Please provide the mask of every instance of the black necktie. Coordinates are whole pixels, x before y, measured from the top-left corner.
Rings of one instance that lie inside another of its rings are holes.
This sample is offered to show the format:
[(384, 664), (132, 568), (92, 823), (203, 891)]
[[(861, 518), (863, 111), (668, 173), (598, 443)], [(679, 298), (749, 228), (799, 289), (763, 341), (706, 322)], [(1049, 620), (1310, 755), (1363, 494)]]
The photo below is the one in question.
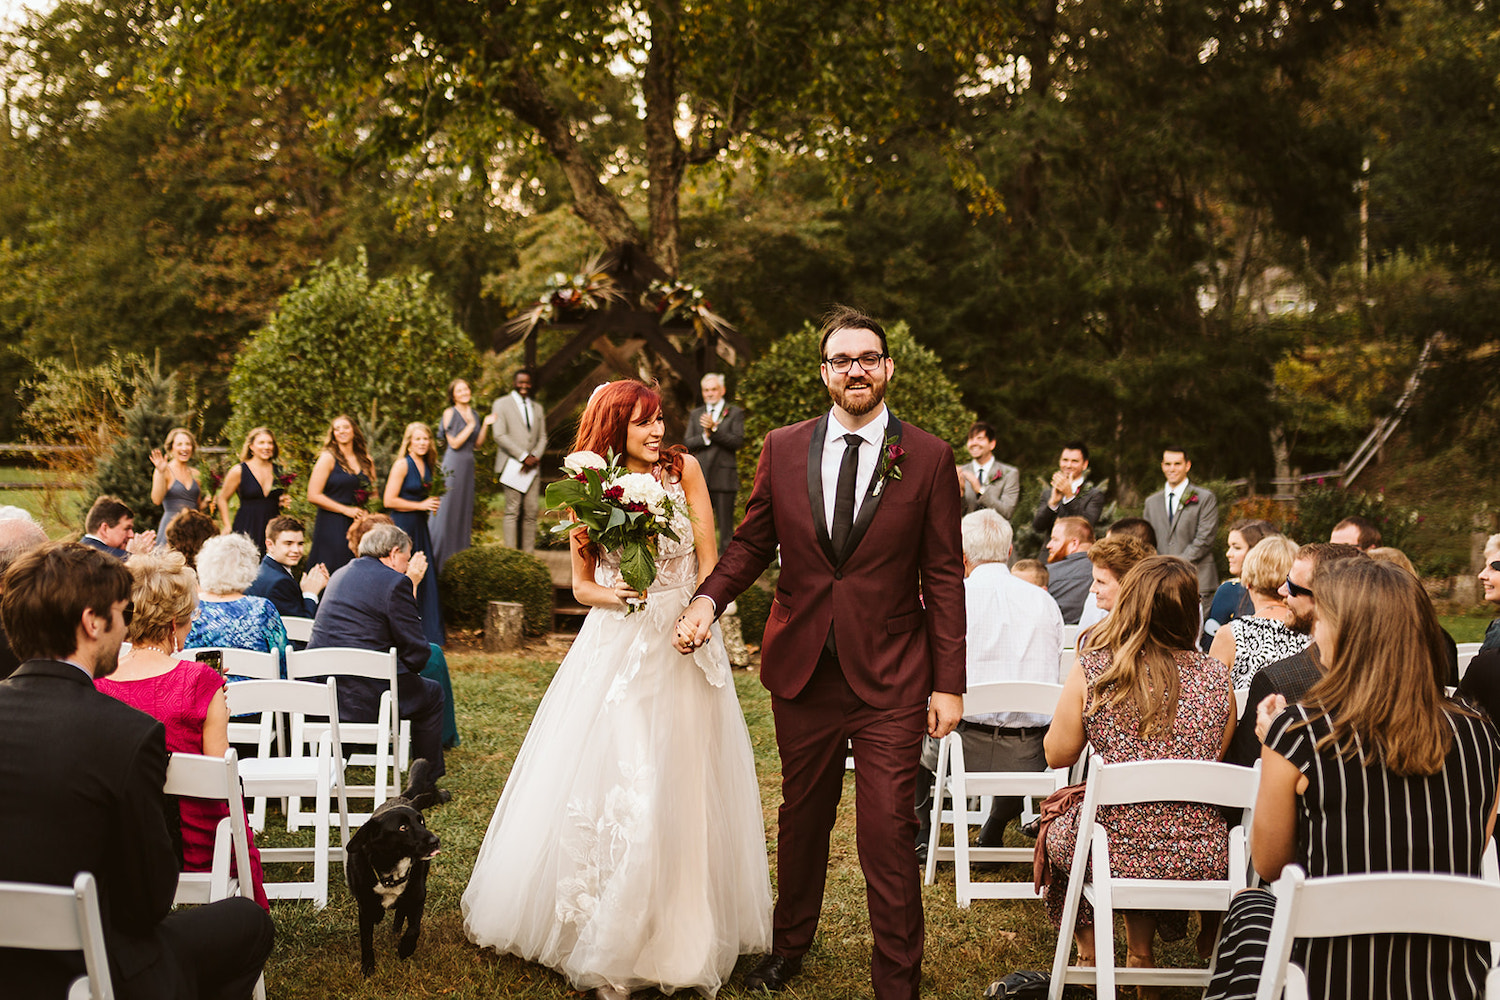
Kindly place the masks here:
[(835, 498), (831, 539), (835, 555), (842, 556), (844, 547), (852, 530), (855, 506), (855, 492), (860, 445), (864, 439), (856, 434), (847, 434), (842, 437), (847, 446), (840, 465)]
[(522, 404), (522, 415), (527, 429), (530, 430), (532, 426), (530, 407), (530, 402), (523, 397)]

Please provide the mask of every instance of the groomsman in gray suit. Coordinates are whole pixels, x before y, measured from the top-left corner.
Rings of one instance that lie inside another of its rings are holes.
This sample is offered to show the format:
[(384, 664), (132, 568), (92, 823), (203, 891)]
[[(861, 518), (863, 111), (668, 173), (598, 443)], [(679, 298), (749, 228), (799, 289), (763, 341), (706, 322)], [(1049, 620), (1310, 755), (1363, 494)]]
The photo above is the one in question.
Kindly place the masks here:
[(1170, 447), (1163, 451), (1162, 469), (1167, 485), (1146, 499), (1143, 515), (1157, 534), (1159, 554), (1177, 556), (1194, 565), (1197, 571), (1202, 605), (1207, 608), (1218, 585), (1218, 578), (1213, 551), (1219, 519), (1216, 496), (1211, 492), (1193, 485), (1187, 478), (1192, 464), (1182, 448)]
[(1008, 520), (1012, 517), (1020, 495), (1019, 469), (997, 460), (994, 453), (998, 440), (994, 426), (984, 422), (976, 422), (970, 428), (966, 445), (972, 461), (959, 466), (958, 472), (963, 500), (963, 513), (968, 514), (983, 508), (994, 510)]
[[(523, 368), (514, 375), (512, 393), (495, 400), (488, 422), (493, 424), (497, 450), (495, 471), (501, 473), (509, 459), (514, 459), (527, 471), (536, 471), (547, 444), (545, 416), (541, 406), (533, 398), (533, 374)], [(540, 476), (536, 475), (525, 493), (504, 486), (505, 508), (503, 524), (503, 539), (506, 546), (534, 552), (537, 516), (541, 489)]]
[(725, 380), (721, 374), (710, 373), (703, 376), (700, 383), (704, 405), (692, 410), (689, 415), (683, 443), (700, 464), (707, 483), (718, 534), (719, 552), (723, 552), (734, 532), (735, 501), (738, 485), (736, 453), (744, 441), (744, 413), (742, 409), (725, 402)]

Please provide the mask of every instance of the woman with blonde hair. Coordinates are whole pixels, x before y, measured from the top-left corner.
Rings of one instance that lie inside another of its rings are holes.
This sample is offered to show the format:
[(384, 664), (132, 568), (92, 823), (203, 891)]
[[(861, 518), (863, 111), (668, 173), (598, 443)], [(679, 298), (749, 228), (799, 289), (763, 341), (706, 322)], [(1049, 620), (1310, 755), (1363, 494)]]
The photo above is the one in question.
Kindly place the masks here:
[(1241, 578), (1253, 604), (1253, 614), (1234, 619), (1216, 634), (1209, 654), (1231, 668), (1231, 685), (1237, 689), (1247, 687), (1256, 673), (1267, 665), (1302, 651), (1311, 642), (1310, 637), (1291, 628), (1292, 614), (1280, 592), (1294, 562), (1299, 546), (1283, 535), (1272, 535), (1263, 539), (1244, 556)]
[(173, 519), (182, 512), (199, 509), (202, 501), (199, 469), (190, 464), (196, 454), (197, 444), (191, 432), (185, 427), (175, 427), (167, 433), (163, 448), (151, 450), (150, 459), (154, 468), (151, 491), (151, 502), (162, 507), (163, 514), (157, 529), (156, 549), (167, 547), (167, 530)]
[(412, 539), (412, 554), (423, 553), (429, 569), (418, 585), (417, 602), (425, 636), (429, 642), (441, 646), (445, 642), (429, 524), (429, 515), (440, 510), (441, 498), (430, 494), (434, 477), (432, 430), (423, 422), (411, 422), (405, 428), (397, 458), (393, 464), (385, 485), (383, 501), (394, 523)]
[(356, 517), (364, 512), (371, 495), (375, 471), (364, 435), (348, 414), (338, 414), (331, 422), (321, 450), (309, 475), (307, 499), (319, 508), (314, 524), (306, 562), (308, 566), (324, 565), (331, 574), (352, 558), (345, 544), (346, 533)]
[[(1044, 744), (1049, 767), (1065, 767), (1077, 762), (1086, 743), (1107, 764), (1157, 759), (1220, 760), (1234, 730), (1233, 695), (1223, 666), (1197, 650), (1200, 610), (1196, 570), (1185, 561), (1173, 556), (1151, 556), (1135, 564), (1123, 578), (1115, 606), (1088, 650), (1081, 652), (1066, 682)], [(1186, 803), (1152, 803), (1100, 808), (1099, 821), (1109, 832), (1114, 876), (1180, 879), (1222, 879), (1227, 867), (1227, 825), (1215, 807)], [(1046, 891), (1047, 912), (1054, 925), (1060, 925), (1077, 835), (1080, 802), (1051, 824), (1044, 843), (1051, 879)], [(1134, 911), (1124, 913), (1129, 966), (1154, 967), (1153, 941), (1161, 919), (1164, 938), (1185, 934), (1184, 915)], [(1080, 908), (1075, 936), (1080, 965), (1094, 962), (1093, 910), (1085, 901)], [(1214, 925), (1206, 925), (1198, 941), (1200, 953), (1211, 947)], [(1160, 994), (1143, 988), (1145, 997)]]
[[(1488, 720), (1446, 695), (1436, 678), (1447, 654), (1436, 614), (1419, 581), (1397, 565), (1362, 558), (1322, 562), (1313, 573), (1314, 635), (1325, 673), (1297, 705), (1271, 694), (1258, 706), (1257, 731), (1263, 734), (1262, 771), (1250, 845), (1256, 870), (1266, 882), (1277, 879), (1287, 864), (1299, 864), (1310, 878), (1376, 872), (1426, 872), (1481, 877), (1481, 857), (1493, 832), (1500, 779), (1500, 738)], [(1405, 934), (1298, 940), (1291, 956), (1307, 973), (1311, 995), (1346, 1000), (1394, 996), (1413, 998), (1474, 998), (1482, 995), (1489, 963), (1489, 944), (1455, 938)], [(1267, 889), (1237, 894), (1226, 918), (1210, 999), (1254, 996), (1276, 903)]]
[[(240, 462), (226, 474), (217, 497), (223, 534), (242, 533), (254, 543), (260, 555), (265, 554), (265, 530), (270, 521), (291, 503), (282, 483), (282, 471), (275, 461), (279, 456), (279, 448), (274, 435), (268, 427), (260, 426), (249, 430), (239, 455)], [(229, 503), (230, 496), (238, 496), (239, 505), (231, 525)]]
[[(207, 664), (177, 658), (197, 617), (199, 583), (180, 552), (166, 552), (133, 555), (128, 565), (132, 578), (127, 637), (131, 645), (114, 672), (95, 681), (97, 689), (163, 722), (168, 752), (223, 756), (228, 747), (225, 677)], [(184, 870), (202, 872), (212, 868), (216, 829), (229, 810), (223, 801), (180, 798), (177, 802), (180, 819)], [(262, 883), (259, 854), (252, 837), (250, 851), (256, 900), (264, 907), (270, 908)]]

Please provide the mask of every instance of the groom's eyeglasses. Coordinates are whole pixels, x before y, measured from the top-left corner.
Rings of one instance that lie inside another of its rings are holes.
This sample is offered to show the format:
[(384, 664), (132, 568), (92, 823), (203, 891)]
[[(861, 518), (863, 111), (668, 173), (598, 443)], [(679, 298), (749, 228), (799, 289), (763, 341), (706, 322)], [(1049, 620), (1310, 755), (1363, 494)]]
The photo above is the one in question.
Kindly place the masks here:
[(886, 356), (884, 353), (869, 352), (854, 358), (843, 356), (836, 356), (828, 358), (824, 361), (835, 373), (840, 374), (848, 373), (853, 365), (857, 362), (860, 368), (867, 372), (874, 371)]

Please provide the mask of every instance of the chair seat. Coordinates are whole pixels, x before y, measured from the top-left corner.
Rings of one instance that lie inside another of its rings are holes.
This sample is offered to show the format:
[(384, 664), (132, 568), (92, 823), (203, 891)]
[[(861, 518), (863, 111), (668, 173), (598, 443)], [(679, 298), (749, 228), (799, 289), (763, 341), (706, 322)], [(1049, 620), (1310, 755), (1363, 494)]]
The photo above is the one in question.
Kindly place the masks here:
[[(1225, 911), (1233, 893), (1244, 886), (1227, 880), (1200, 880), (1138, 879), (1113, 877), (1111, 883), (1114, 909), (1185, 910)], [(1090, 883), (1084, 886), (1084, 896), (1092, 905), (1095, 901), (1095, 885)]]

